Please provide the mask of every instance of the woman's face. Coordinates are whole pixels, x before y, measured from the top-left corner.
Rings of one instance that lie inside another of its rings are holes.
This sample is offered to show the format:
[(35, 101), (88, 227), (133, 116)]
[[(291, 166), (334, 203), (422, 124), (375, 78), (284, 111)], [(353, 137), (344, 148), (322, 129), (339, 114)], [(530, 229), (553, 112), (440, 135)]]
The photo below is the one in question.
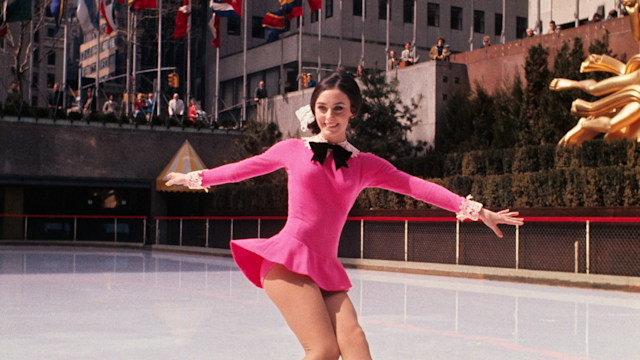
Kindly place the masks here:
[(315, 113), (316, 121), (320, 129), (320, 132), (325, 139), (332, 143), (338, 143), (346, 140), (346, 131), (349, 121), (353, 117), (350, 101), (347, 95), (337, 88), (324, 90), (318, 97), (315, 104)]

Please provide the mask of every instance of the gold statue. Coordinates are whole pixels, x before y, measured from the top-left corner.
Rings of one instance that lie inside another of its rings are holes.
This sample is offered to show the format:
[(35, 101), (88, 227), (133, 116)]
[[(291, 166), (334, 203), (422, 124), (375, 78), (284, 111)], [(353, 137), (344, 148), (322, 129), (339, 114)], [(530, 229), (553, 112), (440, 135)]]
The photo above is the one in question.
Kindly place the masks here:
[[(571, 112), (581, 117), (577, 125), (565, 134), (558, 144), (562, 146), (580, 144), (584, 141), (591, 139), (600, 133), (604, 133), (607, 140), (630, 138), (640, 142), (640, 54), (636, 54), (625, 64), (607, 55), (591, 55), (581, 64), (580, 72), (587, 72), (604, 71), (618, 75), (598, 82), (594, 80), (585, 80), (581, 81), (559, 78), (554, 78), (550, 84), (550, 89), (557, 91), (572, 89), (578, 89), (595, 96), (606, 96), (592, 103), (578, 98), (572, 103)], [(640, 33), (639, 0), (623, 0), (622, 3), (629, 14), (633, 36), (636, 43), (640, 44)]]

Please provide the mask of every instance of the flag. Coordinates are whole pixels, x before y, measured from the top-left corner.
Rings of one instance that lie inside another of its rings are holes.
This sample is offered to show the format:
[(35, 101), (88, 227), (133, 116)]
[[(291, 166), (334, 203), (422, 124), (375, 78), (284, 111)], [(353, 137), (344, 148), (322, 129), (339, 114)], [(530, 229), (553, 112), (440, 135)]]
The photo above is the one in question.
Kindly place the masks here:
[(6, 10), (4, 6), (0, 10), (0, 37), (4, 37), (7, 34), (8, 30), (6, 19)]
[(302, 0), (279, 0), (285, 16), (290, 20), (296, 17), (304, 15), (303, 14)]
[(238, 16), (242, 17), (242, 1), (244, 0), (225, 0), (223, 1), (231, 5), (234, 10), (238, 15)]
[(172, 38), (177, 39), (185, 36), (188, 30), (188, 20), (191, 13), (191, 8), (188, 0), (184, 0), (183, 6), (179, 7), (176, 17), (176, 25), (174, 33)]
[(32, 17), (31, 10), (31, 0), (8, 0), (5, 4), (5, 22), (29, 21)]
[(78, 19), (84, 34), (87, 34), (96, 29), (98, 29), (98, 23), (96, 17), (96, 13), (93, 6), (94, 4), (93, 0), (78, 0), (76, 15)]
[(219, 16), (216, 16), (216, 13), (214, 12), (210, 21), (209, 22), (209, 27), (211, 31), (213, 36), (212, 45), (218, 48), (220, 47), (219, 39), (220, 29), (220, 23)]
[[(135, 4), (135, 9), (136, 11), (144, 9), (153, 9), (157, 8), (157, 0), (133, 0), (133, 1)], [(129, 0), (129, 4), (131, 7), (132, 0), (130, 0)]]
[[(217, 16), (222, 17), (241, 17), (241, 5), (240, 9), (236, 9), (233, 5), (226, 1), (222, 0), (210, 0), (210, 8)], [(238, 1), (241, 3), (241, 0)]]
[(308, 3), (311, 11), (314, 11), (322, 8), (322, 0), (308, 0)]
[(268, 12), (263, 19), (262, 26), (268, 29), (284, 30), (285, 26), (285, 22), (283, 14), (283, 10), (281, 7), (278, 11), (274, 12)]
[(115, 12), (117, 4), (116, 0), (100, 0), (100, 10), (106, 22), (106, 26), (105, 33), (110, 34), (114, 30), (118, 28), (116, 21), (116, 16)]
[(282, 6), (278, 11), (274, 12), (268, 12), (263, 19), (262, 25), (265, 29), (265, 33), (267, 34), (267, 42), (279, 40), (279, 35), (283, 32), (285, 27), (284, 12)]
[(50, 7), (51, 12), (54, 18), (55, 26), (54, 35), (58, 33), (61, 21), (64, 15), (64, 8), (66, 1), (64, 0), (52, 0)]

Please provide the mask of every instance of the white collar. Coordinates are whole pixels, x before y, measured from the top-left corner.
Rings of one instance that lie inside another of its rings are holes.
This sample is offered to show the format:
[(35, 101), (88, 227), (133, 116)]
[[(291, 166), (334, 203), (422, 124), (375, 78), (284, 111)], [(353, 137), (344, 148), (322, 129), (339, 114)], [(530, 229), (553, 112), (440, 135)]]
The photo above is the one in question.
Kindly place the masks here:
[[(310, 142), (321, 143), (329, 143), (320, 133), (316, 135), (302, 138), (305, 146), (309, 149), (311, 149)], [(340, 146), (351, 153), (351, 157), (356, 157), (361, 152), (357, 148), (345, 140), (346, 141), (334, 144)]]

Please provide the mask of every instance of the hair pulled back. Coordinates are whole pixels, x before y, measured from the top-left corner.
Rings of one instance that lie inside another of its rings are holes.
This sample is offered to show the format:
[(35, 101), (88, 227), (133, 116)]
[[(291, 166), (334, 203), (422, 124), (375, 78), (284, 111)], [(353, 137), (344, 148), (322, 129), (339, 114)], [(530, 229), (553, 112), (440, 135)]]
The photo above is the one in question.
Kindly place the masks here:
[[(310, 103), (311, 110), (315, 117), (315, 105), (319, 96), (323, 91), (331, 89), (337, 89), (343, 92), (349, 99), (353, 116), (356, 116), (359, 112), (362, 105), (362, 97), (359, 86), (351, 74), (344, 71), (337, 71), (332, 73), (321, 81), (319, 83), (315, 88), (312, 94)], [(311, 123), (308, 128), (314, 133), (319, 133), (320, 130), (316, 122)]]

